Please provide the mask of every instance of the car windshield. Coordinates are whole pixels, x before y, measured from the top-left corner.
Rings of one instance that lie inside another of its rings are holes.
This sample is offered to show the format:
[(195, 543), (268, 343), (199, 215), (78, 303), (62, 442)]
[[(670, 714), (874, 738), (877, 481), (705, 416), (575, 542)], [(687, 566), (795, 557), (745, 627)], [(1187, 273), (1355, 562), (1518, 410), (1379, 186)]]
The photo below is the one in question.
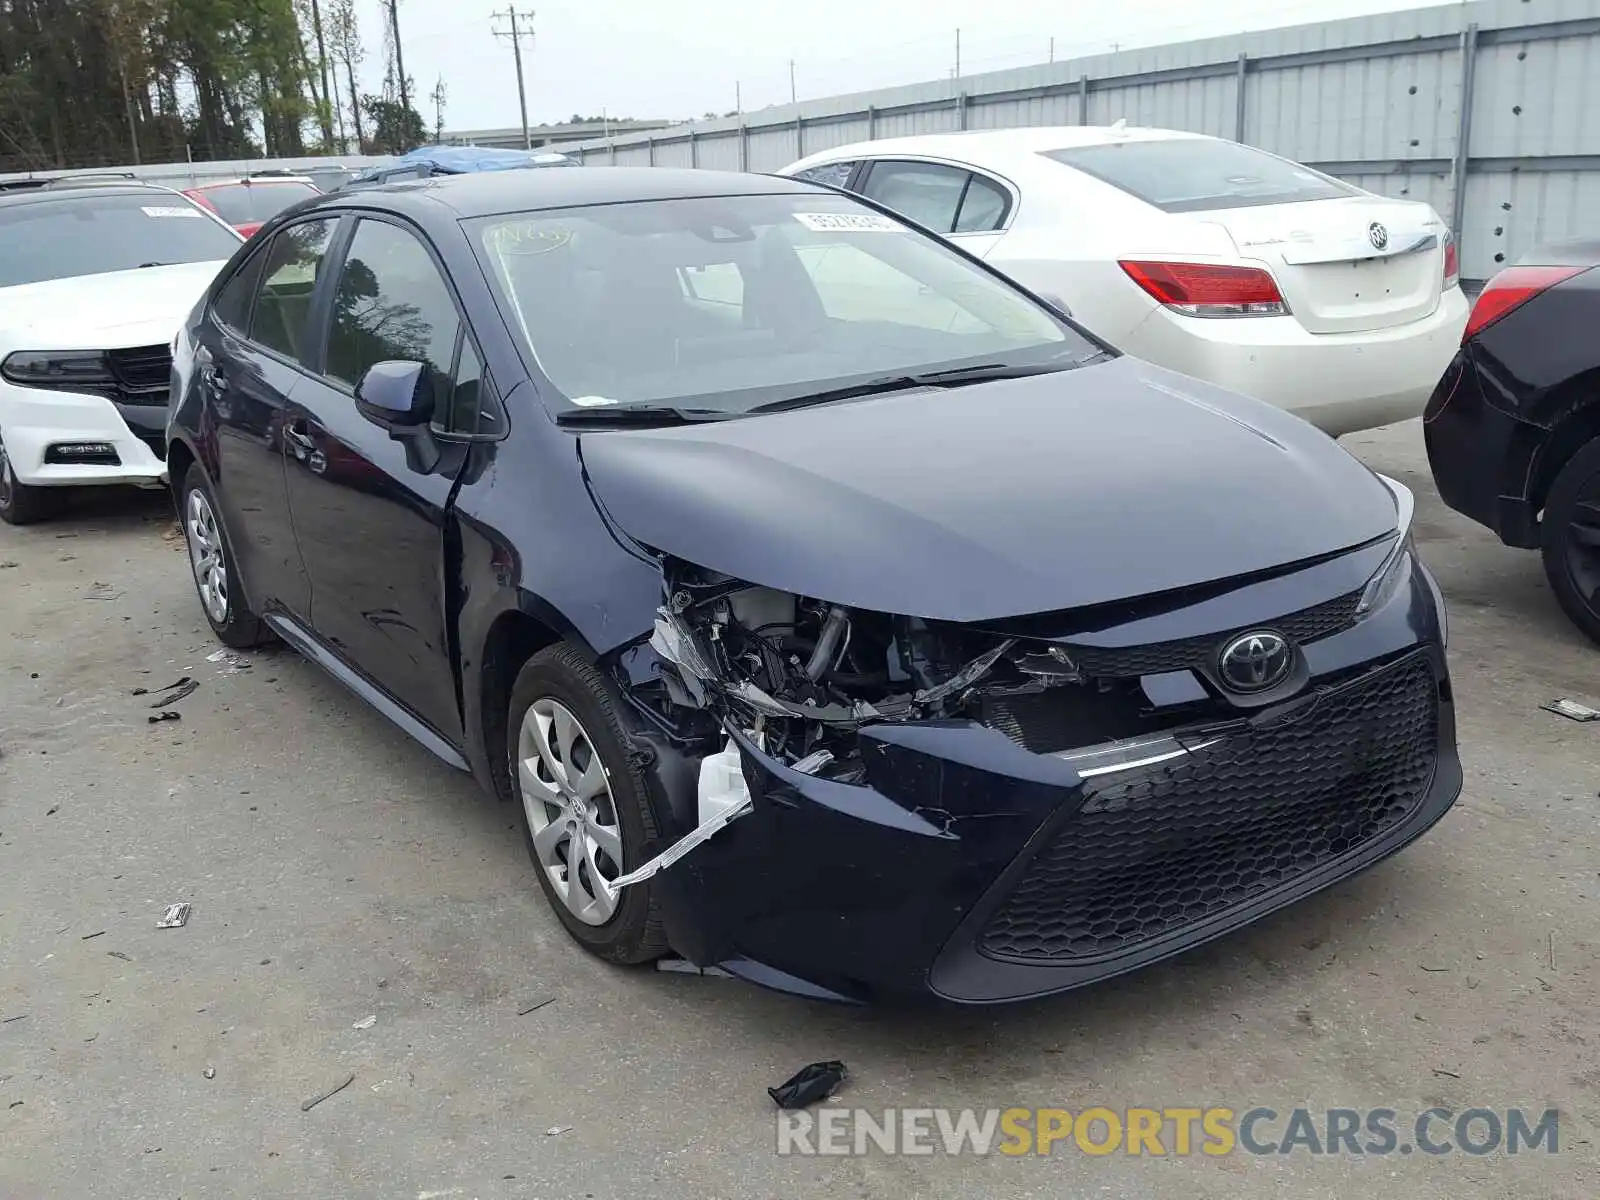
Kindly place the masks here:
[(164, 265), (227, 260), (239, 246), (239, 239), (184, 197), (154, 191), (144, 194), (54, 197), (0, 208), (0, 287)]
[(584, 207), (478, 219), (468, 223), (512, 327), (521, 333), (543, 373), (575, 407), (665, 403), (733, 414), (873, 381), (965, 367), (1062, 369), (1102, 351), (1034, 302), (941, 243), (849, 198), (821, 192), (680, 199)]
[(202, 189), (200, 193), (225, 221), (235, 225), (264, 222), (293, 203), (321, 194), (313, 185), (295, 181), (282, 181), (227, 185)]
[(1131, 140), (1042, 152), (1046, 157), (1090, 175), (1169, 213), (1181, 213), (1339, 198), (1359, 194), (1355, 189), (1311, 169), (1238, 143), (1212, 139), (1179, 139)]

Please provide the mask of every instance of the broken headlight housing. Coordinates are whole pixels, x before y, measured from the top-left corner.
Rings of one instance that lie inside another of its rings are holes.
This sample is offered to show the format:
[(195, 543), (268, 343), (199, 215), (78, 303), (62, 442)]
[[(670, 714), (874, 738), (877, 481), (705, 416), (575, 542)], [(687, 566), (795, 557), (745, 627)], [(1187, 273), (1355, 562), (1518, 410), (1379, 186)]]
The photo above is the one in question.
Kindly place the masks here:
[(868, 611), (759, 586), (680, 564), (665, 568), (666, 602), (659, 611), (649, 644), (664, 665), (661, 674), (670, 703), (679, 709), (700, 710), (741, 729), (759, 731), (770, 753), (803, 769), (816, 769), (854, 757), (854, 731), (871, 722), (969, 716), (979, 695), (1030, 693), (1082, 681), (1069, 655), (1060, 648), (917, 618)]
[(1380, 566), (1365, 586), (1354, 613), (1358, 619), (1383, 607), (1409, 578), (1415, 551), (1413, 524), (1415, 505), (1413, 494), (1403, 485), (1380, 474), (1379, 479), (1390, 491), (1396, 504), (1398, 533), (1393, 545)]

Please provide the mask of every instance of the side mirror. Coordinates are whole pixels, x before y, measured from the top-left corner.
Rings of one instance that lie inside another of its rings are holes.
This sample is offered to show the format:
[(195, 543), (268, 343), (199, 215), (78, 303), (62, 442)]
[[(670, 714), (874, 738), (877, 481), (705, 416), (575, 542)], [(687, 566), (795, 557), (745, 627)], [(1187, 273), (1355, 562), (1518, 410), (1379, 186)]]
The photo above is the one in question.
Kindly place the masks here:
[(426, 425), (432, 416), (432, 395), (426, 384), (426, 368), (421, 362), (392, 360), (376, 363), (366, 371), (356, 388), (356, 408), (365, 418), (382, 427), (393, 430)]

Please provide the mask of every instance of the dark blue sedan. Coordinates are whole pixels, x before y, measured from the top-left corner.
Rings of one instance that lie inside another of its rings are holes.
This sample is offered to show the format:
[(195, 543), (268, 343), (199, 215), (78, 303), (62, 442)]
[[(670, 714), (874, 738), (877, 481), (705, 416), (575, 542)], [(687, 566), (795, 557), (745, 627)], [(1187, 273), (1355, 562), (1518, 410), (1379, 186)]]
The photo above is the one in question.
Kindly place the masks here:
[(1041, 995), (1118, 974), (1202, 943), (1382, 860), (1437, 822), (1460, 791), (1439, 593), (1411, 544), (1411, 496), (1292, 415), (1123, 356), (974, 258), (866, 201), (797, 180), (697, 171), (588, 169), (447, 177), (331, 194), (281, 214), (234, 257), (177, 339), (169, 465), (203, 611), (221, 641), (238, 648), (281, 637), (520, 813), (537, 881), (572, 937), (609, 962), (644, 963), (670, 952), (775, 987), (854, 1001), (928, 994), (972, 1004)]

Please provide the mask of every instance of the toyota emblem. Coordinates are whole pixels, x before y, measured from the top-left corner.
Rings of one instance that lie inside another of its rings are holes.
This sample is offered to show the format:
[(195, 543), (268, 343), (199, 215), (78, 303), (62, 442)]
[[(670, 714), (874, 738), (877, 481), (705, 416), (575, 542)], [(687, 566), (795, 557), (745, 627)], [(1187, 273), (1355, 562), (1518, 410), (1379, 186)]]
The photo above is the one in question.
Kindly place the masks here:
[(1389, 238), (1388, 232), (1385, 226), (1379, 222), (1374, 221), (1369, 225), (1367, 233), (1372, 246), (1380, 251), (1386, 248)]
[(1293, 650), (1283, 636), (1271, 631), (1262, 630), (1244, 633), (1232, 639), (1223, 648), (1217, 661), (1221, 680), (1230, 690), (1241, 693), (1254, 693), (1268, 689), (1283, 681), (1293, 666)]

